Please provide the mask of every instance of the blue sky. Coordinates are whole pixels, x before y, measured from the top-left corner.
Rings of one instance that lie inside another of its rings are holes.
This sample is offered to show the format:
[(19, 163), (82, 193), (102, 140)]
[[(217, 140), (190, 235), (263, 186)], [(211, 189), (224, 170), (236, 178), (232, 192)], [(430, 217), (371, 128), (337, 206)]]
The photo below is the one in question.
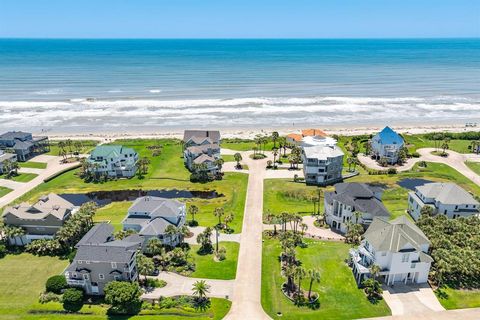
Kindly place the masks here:
[(480, 37), (480, 1), (476, 0), (234, 0), (49, 0), (0, 0), (0, 37), (56, 38), (377, 38), (442, 37)]

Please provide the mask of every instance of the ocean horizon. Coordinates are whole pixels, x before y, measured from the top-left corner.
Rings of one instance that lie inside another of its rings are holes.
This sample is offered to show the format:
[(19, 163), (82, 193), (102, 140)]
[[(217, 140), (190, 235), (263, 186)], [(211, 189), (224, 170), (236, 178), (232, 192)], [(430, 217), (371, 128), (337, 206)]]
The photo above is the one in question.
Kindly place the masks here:
[(57, 132), (137, 131), (174, 128), (213, 127), (218, 128), (241, 127), (262, 128), (296, 126), (328, 126), (409, 123), (456, 123), (480, 121), (480, 39), (463, 38), (459, 39), (0, 39), (0, 127), (4, 130), (23, 130)]

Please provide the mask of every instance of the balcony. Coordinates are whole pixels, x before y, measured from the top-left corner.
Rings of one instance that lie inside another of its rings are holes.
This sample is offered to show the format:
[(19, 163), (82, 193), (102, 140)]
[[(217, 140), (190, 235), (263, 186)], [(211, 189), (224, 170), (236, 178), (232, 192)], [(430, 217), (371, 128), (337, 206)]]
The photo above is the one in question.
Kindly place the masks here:
[(79, 286), (84, 286), (86, 284), (86, 280), (82, 280), (72, 279), (67, 278), (67, 283), (68, 285)]

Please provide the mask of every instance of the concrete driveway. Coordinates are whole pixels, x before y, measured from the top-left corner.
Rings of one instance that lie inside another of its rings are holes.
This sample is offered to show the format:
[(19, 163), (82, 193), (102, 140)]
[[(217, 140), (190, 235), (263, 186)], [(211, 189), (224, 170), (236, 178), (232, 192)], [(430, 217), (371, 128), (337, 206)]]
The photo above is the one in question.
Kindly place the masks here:
[(426, 313), (436, 312), (445, 310), (436, 297), (433, 291), (428, 284), (414, 285), (395, 284), (395, 286), (383, 287), (384, 291), (383, 296), (386, 302), (390, 308), (393, 316), (400, 315), (416, 315)]

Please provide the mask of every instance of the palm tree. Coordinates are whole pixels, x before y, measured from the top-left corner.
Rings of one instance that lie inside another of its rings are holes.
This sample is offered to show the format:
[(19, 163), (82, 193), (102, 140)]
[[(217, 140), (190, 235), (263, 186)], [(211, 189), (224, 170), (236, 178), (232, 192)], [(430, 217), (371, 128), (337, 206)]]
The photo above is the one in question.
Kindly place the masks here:
[(293, 291), (294, 287), (294, 278), (296, 274), (296, 269), (298, 268), (296, 265), (292, 264), (288, 264), (283, 268), (283, 272), (285, 276), (287, 279), (287, 292), (289, 293)]
[(276, 158), (278, 154), (278, 150), (275, 146), (272, 150), (273, 152), (273, 169), (276, 169)]
[(240, 162), (242, 159), (242, 158), (241, 154), (237, 152), (237, 153), (234, 154), (234, 158), (237, 163), (237, 168), (240, 168)]
[(351, 172), (351, 167), (353, 163), (353, 159), (352, 157), (348, 157), (347, 160), (348, 167), (348, 171)]
[(279, 133), (275, 131), (273, 133), (272, 131), (271, 140), (272, 140), (274, 144), (273, 148), (276, 149), (276, 142), (278, 141), (279, 137)]
[(151, 238), (148, 242), (146, 248), (146, 252), (151, 255), (154, 256), (160, 254), (162, 251), (163, 246), (162, 245), (161, 241), (157, 238)]
[(234, 214), (230, 212), (231, 213), (226, 214), (224, 217), (225, 228), (228, 229), (228, 224), (234, 220)]
[(369, 268), (370, 273), (375, 281), (376, 279), (379, 274), (381, 270), (381, 269), (378, 265), (374, 264)]
[(195, 222), (195, 214), (197, 214), (199, 210), (197, 206), (195, 205), (190, 205), (189, 210), (189, 214), (192, 215), (192, 222)]
[(210, 287), (206, 282), (205, 280), (199, 280), (194, 283), (192, 289), (194, 297), (195, 296), (196, 296), (200, 299), (204, 299), (209, 292)]
[(216, 208), (215, 208), (214, 212), (214, 216), (218, 218), (218, 225), (221, 225), (221, 219), (224, 214), (224, 208), (222, 207), (218, 207)]
[(214, 161), (214, 165), (217, 166), (218, 170), (218, 172), (221, 172), (224, 162), (224, 160), (220, 158), (221, 159), (217, 159)]
[(305, 278), (306, 274), (306, 272), (304, 268), (302, 267), (297, 267), (296, 269), (295, 276), (297, 277), (298, 281), (298, 293), (300, 296), (301, 292), (301, 281)]
[(173, 238), (177, 237), (178, 231), (176, 227), (172, 225), (168, 225), (165, 230), (165, 234), (167, 235), (169, 240), (168, 239), (169, 244), (173, 246)]
[(152, 259), (147, 257), (140, 253), (138, 253), (136, 258), (136, 262), (138, 270), (139, 273), (144, 275), (145, 277), (145, 285), (147, 282), (147, 275), (148, 275), (152, 274), (155, 269), (155, 267)]
[(308, 299), (310, 300), (311, 299), (311, 295), (312, 287), (313, 283), (315, 282), (319, 283), (321, 278), (320, 273), (317, 269), (312, 269), (308, 270), (308, 275), (310, 279), (308, 295)]

